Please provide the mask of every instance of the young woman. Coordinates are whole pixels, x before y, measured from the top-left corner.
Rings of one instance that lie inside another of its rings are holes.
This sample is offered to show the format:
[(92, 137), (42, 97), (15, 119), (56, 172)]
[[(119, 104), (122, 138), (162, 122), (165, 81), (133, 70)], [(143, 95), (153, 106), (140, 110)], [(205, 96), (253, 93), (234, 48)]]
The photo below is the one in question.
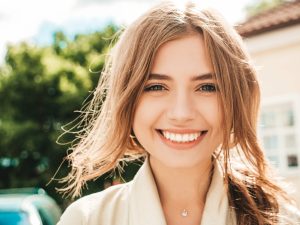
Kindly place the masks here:
[(131, 182), (109, 188), (104, 191), (81, 198), (67, 208), (58, 225), (201, 225), (234, 225), (298, 224), (297, 209), (289, 201), (287, 194), (272, 178), (266, 160), (257, 140), (256, 128), (260, 93), (255, 71), (243, 47), (240, 36), (213, 10), (199, 10), (192, 2), (181, 7), (169, 2), (164, 2), (153, 8), (137, 20), (122, 33), (119, 40), (112, 50), (93, 98), (83, 119), (89, 121), (80, 136), (80, 140), (68, 157), (73, 169), (65, 180), (68, 185), (63, 191), (70, 191), (76, 197), (85, 183), (119, 166), (121, 161), (126, 161), (144, 157), (145, 162)]

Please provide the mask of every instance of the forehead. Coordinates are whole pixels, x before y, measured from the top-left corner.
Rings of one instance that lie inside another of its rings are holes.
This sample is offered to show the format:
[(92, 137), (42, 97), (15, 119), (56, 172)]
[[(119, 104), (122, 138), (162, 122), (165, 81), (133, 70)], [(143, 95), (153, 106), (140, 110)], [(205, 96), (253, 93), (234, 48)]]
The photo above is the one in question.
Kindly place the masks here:
[(207, 52), (205, 46), (202, 34), (196, 34), (190, 34), (174, 40), (166, 42), (161, 46), (159, 48), (155, 55), (153, 65), (151, 69), (151, 73), (176, 74), (188, 74), (192, 75), (199, 74), (212, 73), (212, 66)]

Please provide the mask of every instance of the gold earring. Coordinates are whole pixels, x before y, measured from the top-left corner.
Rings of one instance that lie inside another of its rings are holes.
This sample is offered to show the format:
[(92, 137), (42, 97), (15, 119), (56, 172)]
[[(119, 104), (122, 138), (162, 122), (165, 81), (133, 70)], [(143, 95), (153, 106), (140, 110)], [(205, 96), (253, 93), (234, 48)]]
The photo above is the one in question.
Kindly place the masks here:
[(138, 146), (139, 143), (132, 129), (131, 132), (129, 136), (131, 141), (134, 146)]

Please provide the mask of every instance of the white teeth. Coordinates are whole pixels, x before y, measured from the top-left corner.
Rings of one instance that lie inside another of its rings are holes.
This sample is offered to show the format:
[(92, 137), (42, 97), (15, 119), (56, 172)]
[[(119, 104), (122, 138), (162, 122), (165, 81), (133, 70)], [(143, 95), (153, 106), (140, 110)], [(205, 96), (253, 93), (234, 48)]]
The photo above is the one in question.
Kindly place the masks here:
[(193, 134), (189, 134), (189, 138), (190, 140), (194, 140), (195, 139), (195, 135)]
[(175, 140), (176, 136), (176, 134), (171, 133), (169, 136), (170, 141), (171, 140)]
[(181, 142), (182, 142), (182, 135), (178, 134), (176, 134), (175, 139), (176, 141)]
[(184, 134), (183, 137), (183, 142), (187, 142), (189, 139), (189, 134)]
[(201, 134), (201, 132), (200, 132), (185, 134), (172, 133), (167, 131), (162, 131), (163, 135), (165, 138), (174, 142), (190, 142), (196, 140)]

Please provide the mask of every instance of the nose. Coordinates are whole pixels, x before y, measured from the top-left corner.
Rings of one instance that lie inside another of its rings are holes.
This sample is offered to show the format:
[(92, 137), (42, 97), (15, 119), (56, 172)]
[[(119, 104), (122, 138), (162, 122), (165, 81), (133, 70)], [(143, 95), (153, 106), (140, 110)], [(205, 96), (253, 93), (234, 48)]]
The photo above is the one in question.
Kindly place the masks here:
[(167, 115), (168, 119), (171, 121), (182, 124), (191, 121), (195, 119), (196, 113), (196, 106), (194, 101), (193, 100), (192, 96), (189, 96), (189, 94), (185, 92), (181, 92), (183, 93), (178, 93), (174, 94), (170, 100)]

